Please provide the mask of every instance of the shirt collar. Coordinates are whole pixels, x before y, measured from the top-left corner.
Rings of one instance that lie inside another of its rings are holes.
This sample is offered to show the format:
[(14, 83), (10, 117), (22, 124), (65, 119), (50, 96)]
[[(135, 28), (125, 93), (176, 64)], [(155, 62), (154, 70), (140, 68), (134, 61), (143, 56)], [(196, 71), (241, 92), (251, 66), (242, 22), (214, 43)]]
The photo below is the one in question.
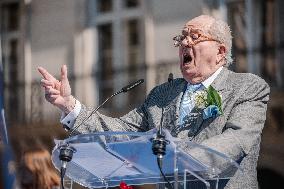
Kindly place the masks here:
[(223, 68), (223, 66), (222, 66), (208, 78), (204, 81), (202, 83), (205, 88), (208, 88), (213, 82), (219, 74)]
[[(213, 82), (219, 74), (223, 68), (223, 66), (221, 66), (221, 67), (216, 70), (218, 71), (216, 71), (208, 78), (202, 82), (201, 82), (203, 86), (207, 89)], [(193, 84), (188, 83), (187, 86), (188, 87)]]

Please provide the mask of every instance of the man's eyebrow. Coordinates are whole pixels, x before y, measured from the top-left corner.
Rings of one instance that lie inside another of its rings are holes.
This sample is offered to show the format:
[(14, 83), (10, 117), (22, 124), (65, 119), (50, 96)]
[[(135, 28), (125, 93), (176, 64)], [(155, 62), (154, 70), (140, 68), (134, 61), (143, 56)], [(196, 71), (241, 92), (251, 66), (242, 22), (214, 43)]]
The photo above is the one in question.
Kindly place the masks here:
[(202, 30), (197, 28), (191, 28), (191, 32), (202, 32)]
[(184, 28), (181, 33), (183, 34), (181, 35), (188, 35), (189, 33), (188, 28)]

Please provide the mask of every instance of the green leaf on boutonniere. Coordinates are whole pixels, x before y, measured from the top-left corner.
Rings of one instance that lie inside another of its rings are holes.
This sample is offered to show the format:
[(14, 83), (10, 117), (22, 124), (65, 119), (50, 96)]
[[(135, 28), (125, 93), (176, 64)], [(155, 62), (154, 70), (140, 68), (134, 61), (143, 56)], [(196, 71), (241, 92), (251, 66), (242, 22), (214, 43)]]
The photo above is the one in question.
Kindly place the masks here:
[(222, 101), (220, 96), (216, 90), (210, 85), (207, 90), (207, 98), (206, 102), (207, 100), (206, 104), (207, 106), (214, 105), (218, 107), (220, 112), (222, 113), (220, 114), (223, 114), (222, 107)]

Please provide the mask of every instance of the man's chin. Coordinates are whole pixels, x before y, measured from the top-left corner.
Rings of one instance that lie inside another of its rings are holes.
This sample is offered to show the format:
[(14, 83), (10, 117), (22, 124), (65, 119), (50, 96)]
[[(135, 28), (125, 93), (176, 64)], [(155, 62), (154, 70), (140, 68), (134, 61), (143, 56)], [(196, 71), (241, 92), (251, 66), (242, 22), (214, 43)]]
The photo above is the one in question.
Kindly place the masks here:
[(195, 76), (196, 74), (194, 68), (188, 67), (184, 67), (184, 65), (181, 69), (181, 71), (183, 75), (183, 76), (187, 77), (191, 77), (190, 78)]
[(188, 82), (192, 84), (197, 84), (202, 82), (203, 80), (203, 78), (199, 75), (198, 75), (195, 73), (184, 72), (183, 70), (182, 74), (184, 79)]
[(195, 79), (194, 74), (190, 74), (184, 71), (182, 73), (184, 79), (188, 82), (192, 83)]

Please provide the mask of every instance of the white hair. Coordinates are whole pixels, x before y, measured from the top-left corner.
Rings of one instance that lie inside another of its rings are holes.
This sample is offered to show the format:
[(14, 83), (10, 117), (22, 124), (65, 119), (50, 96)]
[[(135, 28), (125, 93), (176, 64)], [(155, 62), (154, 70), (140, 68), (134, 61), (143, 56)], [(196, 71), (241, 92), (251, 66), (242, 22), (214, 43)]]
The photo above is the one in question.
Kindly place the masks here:
[(232, 64), (233, 61), (232, 56), (232, 38), (231, 31), (229, 25), (225, 22), (221, 20), (214, 19), (214, 22), (213, 22), (208, 30), (208, 33), (215, 39), (221, 42), (222, 43), (224, 43), (226, 49), (226, 53), (225, 57), (226, 65), (227, 67)]

